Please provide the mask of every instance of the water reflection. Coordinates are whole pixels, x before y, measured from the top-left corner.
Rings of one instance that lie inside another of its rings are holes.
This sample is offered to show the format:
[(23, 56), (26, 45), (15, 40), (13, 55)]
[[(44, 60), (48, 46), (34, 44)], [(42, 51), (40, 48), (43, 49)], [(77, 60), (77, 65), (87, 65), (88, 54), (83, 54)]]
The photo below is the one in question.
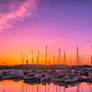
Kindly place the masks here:
[(40, 84), (36, 83), (38, 84), (28, 83), (29, 84), (22, 82), (24, 81), (18, 81), (7, 80), (0, 82), (0, 92), (92, 92), (92, 84), (82, 83), (75, 86), (72, 85), (71, 87), (71, 85), (67, 87), (56, 85), (52, 83), (50, 84), (42, 85), (44, 84)]

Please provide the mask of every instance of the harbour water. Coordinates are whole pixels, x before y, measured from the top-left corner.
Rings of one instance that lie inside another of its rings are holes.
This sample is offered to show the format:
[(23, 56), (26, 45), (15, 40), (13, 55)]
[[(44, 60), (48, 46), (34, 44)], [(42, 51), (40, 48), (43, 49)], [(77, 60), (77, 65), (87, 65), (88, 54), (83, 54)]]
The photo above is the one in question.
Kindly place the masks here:
[(92, 84), (87, 83), (83, 83), (77, 84), (75, 86), (71, 85), (73, 86), (68, 86), (68, 87), (56, 85), (52, 83), (43, 85), (44, 84), (36, 84), (24, 83), (23, 81), (19, 81), (5, 80), (6, 81), (1, 81), (0, 84), (0, 92), (92, 92)]

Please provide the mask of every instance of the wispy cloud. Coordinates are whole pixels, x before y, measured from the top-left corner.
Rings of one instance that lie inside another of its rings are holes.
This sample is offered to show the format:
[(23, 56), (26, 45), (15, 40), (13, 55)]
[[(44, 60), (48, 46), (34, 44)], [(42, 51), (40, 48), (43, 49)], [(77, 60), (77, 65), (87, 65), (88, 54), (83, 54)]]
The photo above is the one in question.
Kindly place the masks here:
[(37, 0), (0, 0), (0, 32), (6, 29), (11, 28), (13, 27), (13, 23), (18, 21), (22, 21), (28, 16), (32, 17), (33, 16), (33, 12), (36, 8), (37, 4)]
[(57, 43), (59, 40), (60, 42), (60, 38), (54, 38), (56, 39), (49, 40), (47, 43), (47, 45), (49, 45)]

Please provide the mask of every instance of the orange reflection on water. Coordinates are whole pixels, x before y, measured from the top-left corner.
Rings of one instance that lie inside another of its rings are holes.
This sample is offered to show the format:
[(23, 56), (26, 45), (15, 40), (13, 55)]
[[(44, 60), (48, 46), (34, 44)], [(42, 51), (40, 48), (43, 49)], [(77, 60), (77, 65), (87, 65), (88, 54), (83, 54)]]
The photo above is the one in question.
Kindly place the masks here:
[(51, 83), (52, 84), (41, 85), (43, 84), (32, 84), (34, 85), (25, 83), (22, 81), (15, 81), (7, 80), (5, 81), (0, 82), (0, 92), (92, 92), (92, 86), (91, 88), (92, 85), (91, 84), (83, 83), (79, 84), (75, 86), (70, 86), (67, 88), (66, 88), (63, 86), (55, 85)]

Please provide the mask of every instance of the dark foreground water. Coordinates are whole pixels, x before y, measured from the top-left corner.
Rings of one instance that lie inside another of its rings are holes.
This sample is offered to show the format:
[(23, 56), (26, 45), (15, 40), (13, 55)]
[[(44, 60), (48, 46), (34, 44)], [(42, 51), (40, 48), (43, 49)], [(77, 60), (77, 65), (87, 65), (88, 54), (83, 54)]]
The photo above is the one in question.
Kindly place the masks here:
[(69, 86), (66, 88), (63, 86), (56, 85), (52, 83), (44, 85), (40, 84), (32, 84), (34, 85), (25, 83), (22, 81), (15, 81), (7, 80), (5, 81), (0, 82), (0, 92), (92, 92), (92, 84), (82, 83), (75, 86)]

